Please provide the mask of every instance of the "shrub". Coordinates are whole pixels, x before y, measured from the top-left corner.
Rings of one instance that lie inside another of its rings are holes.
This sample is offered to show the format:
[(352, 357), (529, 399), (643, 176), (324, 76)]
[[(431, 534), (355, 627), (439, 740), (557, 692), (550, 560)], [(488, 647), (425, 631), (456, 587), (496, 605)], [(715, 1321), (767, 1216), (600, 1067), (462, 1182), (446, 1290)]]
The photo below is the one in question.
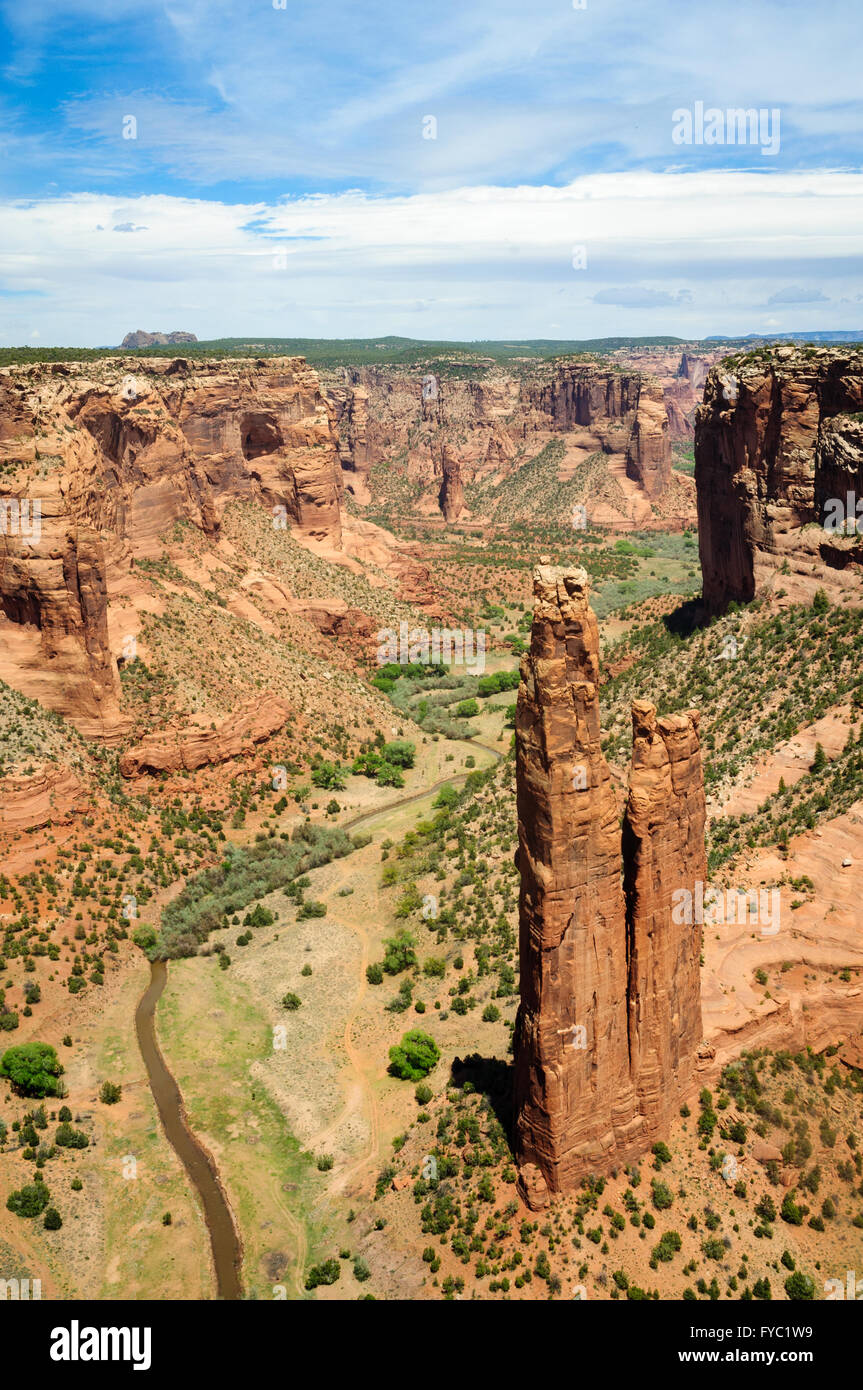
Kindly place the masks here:
[(671, 1207), (673, 1200), (673, 1196), (671, 1191), (667, 1184), (658, 1180), (653, 1180), (651, 1187), (651, 1193), (654, 1206), (659, 1210), (665, 1210)]
[(48, 1205), (50, 1198), (49, 1190), (43, 1182), (35, 1182), (26, 1185), (20, 1189), (11, 1191), (7, 1199), (6, 1205), (7, 1209), (22, 1218), (33, 1218), (41, 1214)]
[(364, 1282), (370, 1278), (371, 1271), (367, 1263), (363, 1257), (358, 1255), (353, 1262), (353, 1269), (354, 1277), (360, 1282)]
[(340, 1278), (341, 1270), (338, 1260), (333, 1258), (311, 1268), (305, 1283), (306, 1290), (311, 1290), (320, 1285), (332, 1285)]
[(440, 1057), (440, 1050), (432, 1037), (416, 1028), (404, 1034), (399, 1044), (392, 1046), (389, 1050), (390, 1064), (388, 1069), (391, 1074), (405, 1080), (419, 1081), (428, 1075), (436, 1065)]
[(45, 1229), (50, 1230), (57, 1230), (61, 1228), (63, 1224), (62, 1218), (56, 1208), (49, 1206), (45, 1212), (43, 1223)]
[(55, 1049), (49, 1045), (36, 1041), (7, 1049), (0, 1062), (0, 1076), (8, 1078), (17, 1094), (36, 1097), (57, 1096), (62, 1095), (62, 1084), (57, 1080), (65, 1069), (59, 1063)]
[(409, 769), (414, 766), (416, 749), (414, 744), (406, 740), (397, 740), (385, 744), (381, 752), (383, 761), (395, 767)]
[(282, 1006), (289, 1011), (295, 1011), (301, 1007), (302, 1002), (300, 998), (296, 993), (288, 992), (282, 999)]
[(784, 1285), (787, 1296), (792, 1301), (813, 1301), (815, 1296), (815, 1288), (813, 1279), (800, 1271), (796, 1271), (787, 1278)]
[(100, 1089), (99, 1098), (104, 1104), (115, 1104), (121, 1099), (122, 1091), (121, 1085), (105, 1081)]

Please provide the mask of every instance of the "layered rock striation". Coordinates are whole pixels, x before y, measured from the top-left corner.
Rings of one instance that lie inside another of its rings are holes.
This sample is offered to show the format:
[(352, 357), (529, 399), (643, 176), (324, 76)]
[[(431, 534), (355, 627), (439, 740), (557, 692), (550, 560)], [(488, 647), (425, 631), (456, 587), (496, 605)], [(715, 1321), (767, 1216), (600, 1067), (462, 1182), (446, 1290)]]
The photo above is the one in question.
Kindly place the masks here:
[(130, 363), (114, 358), (92, 363), (11, 367), (0, 372), (0, 678), (47, 707), (70, 716), (84, 733), (108, 738), (123, 733), (117, 658), (109, 647), (108, 618), (111, 579), (127, 573), (135, 560), (160, 558), (166, 533), (175, 522), (188, 522), (217, 544), (225, 506), (236, 500), (257, 500), (272, 514), (274, 525), (336, 553), (342, 548), (341, 473), (331, 416), (315, 374), (302, 359), (269, 359), (265, 362), (152, 358)]
[(660, 498), (671, 480), (671, 439), (662, 389), (658, 382), (638, 371), (583, 361), (533, 365), (527, 370), (475, 367), (474, 374), (395, 367), (348, 367), (324, 376), (325, 390), (334, 410), (339, 437), (339, 454), (347, 485), (360, 502), (369, 499), (368, 473), (375, 464), (400, 459), (410, 480), (420, 490), (420, 507), (440, 511), (448, 522), (459, 519), (465, 504), (464, 485), (507, 475), (551, 438), (563, 435), (580, 435), (586, 453), (592, 449), (619, 456), (627, 472), (650, 501)]
[(775, 581), (777, 568), (790, 578), (782, 587), (805, 591), (825, 582), (844, 592), (858, 586), (863, 550), (860, 531), (844, 536), (838, 530), (825, 528), (840, 503), (852, 527), (863, 515), (855, 507), (863, 496), (863, 352), (853, 348), (823, 348), (782, 346), (726, 359), (708, 373), (703, 404), (697, 412), (695, 444), (699, 539), (705, 605), (710, 613), (720, 613), (731, 601), (746, 602)]
[(519, 830), (521, 999), (515, 1038), (515, 1145), (522, 1171), (521, 1190), (531, 1205), (541, 1206), (550, 1194), (574, 1189), (583, 1177), (635, 1159), (662, 1133), (691, 1083), (701, 1033), (698, 925), (672, 922), (673, 894), (707, 879), (704, 845), (705, 806), (696, 714), (657, 719), (652, 705), (640, 701), (633, 711), (635, 740), (629, 799), (621, 838), (618, 804), (600, 742), (598, 626), (588, 601), (589, 583), (586, 572), (541, 565), (534, 576), (535, 604), (530, 653), (523, 660), (516, 719), (518, 826)]

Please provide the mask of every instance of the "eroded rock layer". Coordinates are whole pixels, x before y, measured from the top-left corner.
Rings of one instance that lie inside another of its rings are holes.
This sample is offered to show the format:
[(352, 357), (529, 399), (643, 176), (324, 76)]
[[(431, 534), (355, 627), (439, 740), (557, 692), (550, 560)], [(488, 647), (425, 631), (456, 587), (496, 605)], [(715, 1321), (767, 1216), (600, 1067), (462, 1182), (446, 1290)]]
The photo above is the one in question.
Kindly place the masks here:
[(799, 348), (784, 346), (725, 360), (708, 373), (703, 404), (697, 412), (695, 446), (700, 549), (705, 602), (710, 612), (720, 612), (730, 601), (747, 602), (776, 580), (777, 569), (782, 571), (784, 588), (796, 593), (823, 583), (845, 592), (857, 587), (863, 555), (860, 533), (846, 536), (823, 529), (832, 519), (831, 504), (841, 504), (852, 525), (861, 518), (855, 505), (863, 496), (863, 352), (852, 348)]
[(658, 382), (640, 372), (583, 361), (533, 365), (527, 370), (477, 366), (474, 376), (391, 367), (344, 368), (324, 375), (325, 389), (334, 410), (339, 434), (339, 454), (349, 487), (361, 503), (369, 499), (368, 474), (374, 464), (399, 458), (410, 481), (421, 490), (420, 507), (439, 509), (448, 521), (456, 520), (464, 508), (464, 485), (509, 474), (553, 437), (573, 434), (582, 442), (585, 455), (593, 450), (620, 457), (628, 476), (639, 484), (650, 502), (661, 496), (671, 480), (671, 439), (662, 389)]
[(672, 893), (704, 879), (704, 800), (696, 715), (656, 721), (652, 705), (636, 705), (636, 743), (630, 800), (622, 846), (617, 802), (600, 743), (598, 625), (588, 602), (589, 582), (586, 572), (541, 565), (534, 576), (535, 604), (530, 653), (523, 659), (516, 720), (518, 824), (519, 833), (521, 1002), (516, 1025), (515, 1146), (522, 1169), (521, 1192), (532, 1206), (541, 1206), (549, 1193), (573, 1190), (585, 1175), (637, 1158), (662, 1129), (690, 1082), (701, 1037), (698, 926), (672, 927)]
[(341, 478), (334, 429), (315, 374), (302, 359), (210, 362), (152, 358), (123, 363), (123, 359), (7, 368), (0, 373), (0, 679), (70, 718), (87, 734), (110, 737), (122, 733), (117, 659), (107, 637), (110, 581), (140, 559), (159, 559), (165, 533), (175, 522), (188, 522), (217, 542), (225, 507), (232, 501), (254, 499), (272, 513), (274, 524), (335, 553), (342, 549)]

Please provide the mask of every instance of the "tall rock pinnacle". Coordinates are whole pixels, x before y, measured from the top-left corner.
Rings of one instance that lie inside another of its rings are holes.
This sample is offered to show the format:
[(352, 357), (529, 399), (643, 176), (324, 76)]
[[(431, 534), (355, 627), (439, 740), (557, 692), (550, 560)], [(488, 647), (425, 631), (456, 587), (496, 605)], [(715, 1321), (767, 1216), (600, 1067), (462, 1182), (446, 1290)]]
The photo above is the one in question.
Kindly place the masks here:
[(610, 772), (601, 751), (598, 684), (598, 624), (588, 602), (589, 580), (585, 571), (540, 565), (534, 575), (535, 604), (530, 653), (523, 661), (516, 720), (520, 895), (521, 1004), (516, 1025), (515, 1144), (521, 1168), (521, 1188), (531, 1205), (543, 1206), (549, 1192), (571, 1191), (585, 1175), (637, 1158), (665, 1125), (691, 1079), (695, 1051), (701, 1039), (698, 969), (700, 942), (697, 926), (671, 927), (671, 894), (707, 876), (704, 855), (704, 801), (696, 715), (657, 720), (652, 706), (639, 702), (633, 709), (636, 733), (632, 781), (623, 837)]

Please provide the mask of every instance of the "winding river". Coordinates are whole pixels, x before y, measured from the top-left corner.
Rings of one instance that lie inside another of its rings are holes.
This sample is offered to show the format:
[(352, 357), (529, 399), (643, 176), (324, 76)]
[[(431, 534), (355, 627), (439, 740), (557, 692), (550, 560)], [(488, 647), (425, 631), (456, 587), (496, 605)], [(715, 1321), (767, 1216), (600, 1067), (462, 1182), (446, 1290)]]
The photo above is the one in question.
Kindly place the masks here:
[(135, 1017), (137, 1038), (165, 1135), (180, 1159), (201, 1201), (211, 1244), (218, 1299), (237, 1300), (242, 1298), (241, 1270), (242, 1248), (229, 1206), (212, 1159), (188, 1126), (181, 1094), (174, 1078), (165, 1063), (156, 1039), (155, 1020), (156, 1006), (167, 982), (167, 961), (154, 961), (151, 966), (151, 980), (137, 1007)]
[[(242, 1246), (227, 1199), (212, 1158), (189, 1127), (180, 1090), (159, 1049), (155, 1026), (156, 1008), (167, 982), (167, 961), (159, 960), (152, 963), (150, 981), (137, 1006), (135, 1020), (138, 1043), (146, 1068), (150, 1086), (166, 1137), (181, 1161), (201, 1201), (211, 1245), (218, 1299), (239, 1301), (243, 1296), (241, 1278)], [(395, 809), (421, 800), (446, 785), (466, 781), (467, 773), (446, 778), (421, 791), (395, 800), (343, 823), (343, 829), (355, 829)], [(503, 755), (495, 749), (471, 740), (470, 748), (482, 748), (500, 762)]]

